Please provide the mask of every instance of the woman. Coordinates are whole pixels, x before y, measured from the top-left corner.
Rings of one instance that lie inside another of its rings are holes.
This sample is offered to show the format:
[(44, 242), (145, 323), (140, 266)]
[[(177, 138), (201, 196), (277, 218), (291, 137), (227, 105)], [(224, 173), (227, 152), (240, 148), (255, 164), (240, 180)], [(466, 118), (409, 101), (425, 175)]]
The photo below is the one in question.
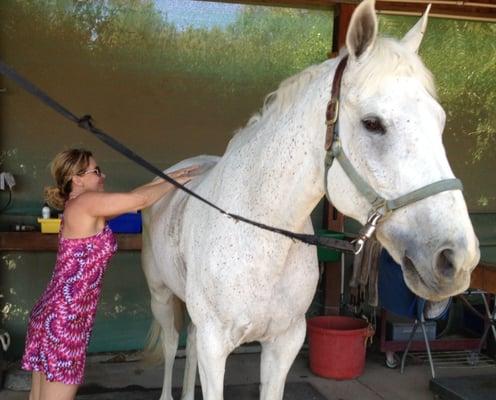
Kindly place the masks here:
[[(83, 380), (86, 352), (95, 318), (97, 304), (99, 299), (103, 274), (110, 259), (117, 249), (115, 239), (105, 220), (123, 213), (137, 211), (149, 206), (174, 189), (173, 185), (161, 179), (142, 186), (128, 193), (104, 193), (105, 175), (98, 166), (90, 151), (78, 149), (72, 149), (59, 153), (51, 163), (51, 171), (57, 186), (45, 188), (45, 197), (49, 204), (55, 208), (64, 210), (61, 227), (56, 265), (48, 286), (30, 314), (25, 351), (22, 361), (22, 368), (33, 372), (29, 400), (74, 400), (78, 387)], [(191, 179), (197, 167), (189, 167), (172, 172), (168, 175), (183, 184)]]

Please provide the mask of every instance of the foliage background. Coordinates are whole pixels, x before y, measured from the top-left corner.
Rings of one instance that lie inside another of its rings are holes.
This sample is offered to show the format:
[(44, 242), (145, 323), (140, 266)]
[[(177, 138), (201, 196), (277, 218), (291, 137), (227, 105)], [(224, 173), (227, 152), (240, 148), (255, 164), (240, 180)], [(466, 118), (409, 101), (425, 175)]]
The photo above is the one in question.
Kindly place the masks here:
[[(496, 179), (491, 172), (496, 166), (496, 157), (493, 150), (496, 143), (496, 56), (496, 24), (444, 19), (431, 19), (419, 53), (436, 79), (439, 99), (447, 114), (447, 123), (444, 135), (448, 155), (456, 174), (463, 179), (466, 189), (465, 194), (468, 199), (469, 209), (473, 211), (496, 211)], [(413, 24), (415, 19), (408, 17), (382, 17), (380, 31), (398, 37), (405, 33)]]
[[(92, 69), (92, 73), (115, 81), (131, 77), (142, 82), (144, 103), (151, 87), (168, 89), (171, 97), (187, 97), (190, 105), (206, 111), (201, 102), (211, 97), (222, 104), (232, 104), (232, 99), (246, 98), (245, 111), (235, 110), (237, 121), (229, 121), (226, 126), (230, 131), (221, 133), (222, 139), (228, 139), (230, 132), (244, 123), (249, 115), (261, 105), (264, 95), (277, 87), (280, 81), (310, 65), (325, 60), (330, 47), (332, 27), (332, 13), (291, 9), (248, 6), (238, 6), (234, 22), (224, 27), (213, 26), (209, 28), (179, 27), (150, 0), (3, 0), (0, 9), (2, 44), (16, 42), (16, 56), (12, 57), (14, 65), (43, 59), (42, 52), (55, 52), (49, 63), (70, 67), (74, 57), (79, 59), (79, 68)], [(472, 211), (496, 211), (495, 178), (486, 172), (496, 165), (496, 156), (491, 150), (495, 144), (496, 117), (493, 111), (496, 98), (496, 24), (449, 20), (431, 19), (420, 53), (437, 80), (439, 97), (448, 115), (445, 140), (453, 167), (466, 184), (469, 207)], [(381, 16), (381, 32), (397, 37), (402, 36), (412, 25), (417, 18)], [(4, 140), (0, 161), (4, 160), (10, 170), (22, 174), (27, 172), (8, 164), (9, 159), (20, 163), (22, 148), (15, 141)], [(222, 153), (226, 141), (194, 150)], [(54, 77), (59, 75), (53, 65), (39, 64), (37, 68)], [(211, 106), (210, 117), (229, 119), (220, 107)], [(167, 156), (161, 161), (166, 164), (178, 160)], [(26, 203), (18, 211), (22, 213), (33, 206)], [(3, 136), (16, 134), (6, 127)], [(96, 86), (92, 95), (97, 95), (99, 90)], [(195, 90), (204, 94), (195, 97)]]

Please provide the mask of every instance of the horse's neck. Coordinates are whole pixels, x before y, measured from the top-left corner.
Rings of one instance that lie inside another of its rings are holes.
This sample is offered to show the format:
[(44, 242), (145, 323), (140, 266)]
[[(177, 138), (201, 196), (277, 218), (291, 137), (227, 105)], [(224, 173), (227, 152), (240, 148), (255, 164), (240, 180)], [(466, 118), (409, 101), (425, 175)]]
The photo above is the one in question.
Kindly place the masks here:
[[(298, 229), (302, 226), (324, 193), (324, 178), (325, 106), (329, 98), (330, 76), (319, 76), (308, 82), (307, 89), (299, 91), (298, 96), (284, 112), (275, 113), (264, 120), (251, 132), (249, 137), (239, 138), (239, 142), (230, 148), (226, 155), (223, 182), (229, 182), (235, 203), (230, 206), (238, 207), (236, 211), (256, 219), (288, 228)], [(328, 75), (333, 72), (328, 69)]]

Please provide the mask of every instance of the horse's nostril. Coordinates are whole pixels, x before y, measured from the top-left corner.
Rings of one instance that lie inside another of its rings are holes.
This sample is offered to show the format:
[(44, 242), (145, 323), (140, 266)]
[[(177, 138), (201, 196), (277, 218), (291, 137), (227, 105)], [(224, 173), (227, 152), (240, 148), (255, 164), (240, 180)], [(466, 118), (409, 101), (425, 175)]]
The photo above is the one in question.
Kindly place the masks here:
[(436, 267), (439, 273), (444, 277), (453, 277), (455, 273), (455, 267), (453, 263), (453, 251), (449, 249), (445, 249), (440, 252), (436, 261)]

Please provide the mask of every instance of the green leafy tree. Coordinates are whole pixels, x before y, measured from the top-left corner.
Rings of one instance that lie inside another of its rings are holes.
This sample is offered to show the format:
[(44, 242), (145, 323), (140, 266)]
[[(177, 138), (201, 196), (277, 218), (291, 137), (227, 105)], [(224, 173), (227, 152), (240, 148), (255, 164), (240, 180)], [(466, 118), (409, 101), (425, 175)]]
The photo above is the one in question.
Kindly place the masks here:
[[(137, 74), (161, 77), (167, 75), (174, 78), (179, 89), (184, 81), (199, 80), (218, 96), (231, 96), (244, 95), (249, 92), (262, 96), (275, 88), (280, 81), (310, 65), (324, 60), (331, 46), (332, 26), (331, 13), (297, 9), (245, 6), (241, 8), (234, 22), (226, 28), (194, 28), (180, 29), (157, 9), (153, 0), (1, 0), (0, 5), (1, 33), (4, 38), (18, 42), (21, 50), (35, 59), (38, 50), (29, 45), (33, 34), (49, 43), (58, 43), (61, 56), (72, 52), (87, 59), (87, 63), (117, 70), (136, 71)], [(493, 157), (492, 149), (496, 143), (496, 115), (493, 108), (496, 103), (496, 24), (431, 18), (420, 52), (425, 63), (435, 76), (440, 100), (448, 114), (446, 137), (468, 145), (470, 163), (486, 162)], [(382, 16), (380, 20), (380, 31), (395, 37), (401, 37), (415, 22), (417, 18)], [(26, 23), (30, 23), (30, 31), (22, 28)]]
[[(435, 19), (431, 18), (420, 52), (425, 63), (435, 76), (440, 100), (447, 112), (448, 122), (446, 129), (447, 136), (463, 139), (463, 136), (469, 135), (475, 137), (475, 143), (471, 149), (472, 162), (476, 162), (492, 154), (492, 150), (496, 142), (496, 115), (493, 108), (496, 103), (496, 43), (494, 39), (496, 35), (496, 24), (453, 20)], [(381, 17), (381, 30), (395, 36), (402, 36), (415, 20), (408, 17)]]

